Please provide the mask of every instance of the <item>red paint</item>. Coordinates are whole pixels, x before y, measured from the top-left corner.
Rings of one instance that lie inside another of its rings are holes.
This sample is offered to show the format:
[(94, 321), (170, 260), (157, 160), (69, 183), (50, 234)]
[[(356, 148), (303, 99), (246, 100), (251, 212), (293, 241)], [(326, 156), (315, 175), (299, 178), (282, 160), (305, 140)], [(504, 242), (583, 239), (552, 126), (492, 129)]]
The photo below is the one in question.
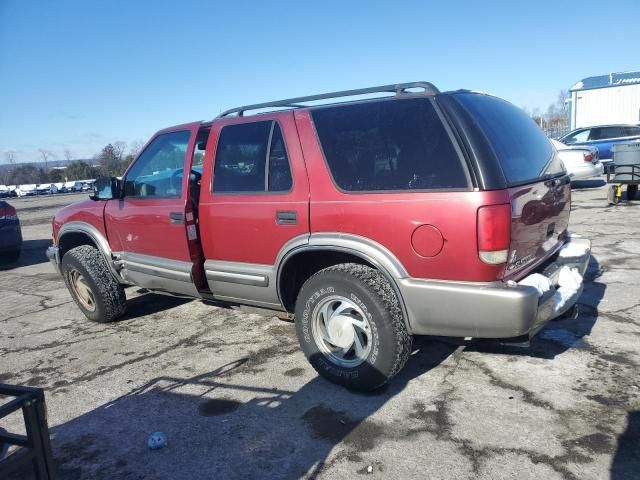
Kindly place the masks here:
[[(214, 122), (207, 143), (198, 211), (200, 240), (187, 241), (186, 224), (176, 225), (169, 222), (169, 213), (175, 211), (190, 212), (188, 177), (195, 141), (200, 124), (194, 123), (170, 128), (157, 133), (189, 129), (192, 133), (187, 153), (182, 197), (178, 199), (125, 199), (107, 201), (104, 217), (108, 227), (106, 233), (103, 224), (103, 202), (86, 202), (64, 209), (56, 215), (54, 233), (62, 222), (74, 220), (86, 221), (107, 235), (113, 251), (130, 251), (196, 263), (194, 274), (201, 274), (202, 253), (206, 259), (273, 265), (280, 250), (288, 240), (308, 232), (343, 232), (357, 235), (376, 241), (395, 255), (412, 277), (464, 281), (493, 281), (503, 277), (506, 265), (487, 265), (478, 258), (478, 239), (494, 246), (504, 244), (520, 258), (531, 255), (534, 260), (509, 273), (510, 278), (520, 278), (554, 248), (553, 242), (567, 226), (570, 206), (570, 189), (568, 185), (548, 187), (543, 182), (499, 191), (363, 193), (343, 193), (336, 188), (327, 169), (308, 109), (300, 109), (245, 117), (229, 117)], [(214, 154), (221, 128), (231, 124), (265, 120), (278, 120), (284, 136), (294, 182), (292, 192), (272, 194), (212, 194)], [(486, 229), (483, 206), (507, 204), (511, 211), (509, 238), (505, 233), (505, 219), (497, 226), (498, 236)], [(297, 212), (297, 225), (280, 225), (275, 222), (278, 210)], [(547, 238), (547, 228), (552, 222), (555, 226), (551, 239)]]
[(180, 198), (128, 198), (109, 200), (106, 204), (104, 216), (107, 227), (107, 236), (113, 252), (130, 252), (184, 261), (192, 261), (192, 254), (186, 233), (186, 224), (171, 224), (169, 214), (173, 212), (180, 212), (185, 215), (189, 191), (189, 174), (195, 143), (195, 139), (200, 126), (199, 122), (176, 126), (160, 131), (151, 140), (162, 134), (176, 131), (191, 130), (191, 137), (185, 155), (185, 164), (182, 182), (182, 194)]
[[(309, 190), (303, 157), (292, 112), (280, 112), (251, 117), (233, 117), (215, 122), (212, 127), (207, 146), (204, 162), (205, 166), (200, 197), (200, 230), (205, 258), (210, 259), (273, 265), (279, 251), (287, 241), (309, 231), (309, 218), (308, 214)], [(215, 194), (210, 191), (213, 181), (212, 163), (220, 131), (225, 125), (256, 121), (275, 120), (279, 122), (285, 141), (293, 179), (293, 189), (290, 193), (231, 194)], [(295, 211), (297, 215), (297, 225), (280, 225), (276, 223), (276, 215), (278, 211)]]
[(413, 233), (411, 239), (411, 243), (415, 252), (422, 257), (434, 257), (440, 253), (444, 244), (444, 239), (438, 228), (432, 225), (420, 225)]

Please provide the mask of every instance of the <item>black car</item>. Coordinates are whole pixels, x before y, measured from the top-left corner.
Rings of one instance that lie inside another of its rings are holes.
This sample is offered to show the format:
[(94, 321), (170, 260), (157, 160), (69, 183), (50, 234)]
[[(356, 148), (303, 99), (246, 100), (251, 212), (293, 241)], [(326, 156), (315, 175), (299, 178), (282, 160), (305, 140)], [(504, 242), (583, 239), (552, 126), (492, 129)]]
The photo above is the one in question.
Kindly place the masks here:
[(20, 223), (17, 214), (16, 209), (5, 201), (0, 200), (0, 262), (15, 262), (18, 258), (20, 254), (22, 243), (22, 236)]

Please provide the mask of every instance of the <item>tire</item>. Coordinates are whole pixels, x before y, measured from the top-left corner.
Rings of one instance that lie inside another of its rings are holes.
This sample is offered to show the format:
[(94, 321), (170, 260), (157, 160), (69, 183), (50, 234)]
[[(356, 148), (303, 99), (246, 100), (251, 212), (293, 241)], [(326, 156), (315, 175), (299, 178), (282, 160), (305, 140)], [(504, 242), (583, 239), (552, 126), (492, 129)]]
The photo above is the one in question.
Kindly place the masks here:
[(381, 387), (400, 371), (411, 353), (412, 337), (407, 328), (397, 296), (386, 278), (378, 271), (365, 265), (349, 263), (336, 265), (319, 271), (307, 280), (300, 291), (296, 302), (295, 315), (296, 332), (301, 346), (310, 363), (319, 374), (332, 382), (356, 391), (370, 391)]
[(638, 189), (638, 185), (628, 185), (627, 188), (627, 200), (633, 200), (636, 198)]
[[(89, 320), (101, 323), (111, 322), (124, 314), (126, 310), (126, 298), (123, 287), (114, 277), (101, 253), (94, 247), (87, 245), (81, 245), (70, 250), (63, 256), (61, 264), (62, 274), (66, 285), (73, 299), (80, 309)], [(91, 297), (92, 301), (87, 300)]]

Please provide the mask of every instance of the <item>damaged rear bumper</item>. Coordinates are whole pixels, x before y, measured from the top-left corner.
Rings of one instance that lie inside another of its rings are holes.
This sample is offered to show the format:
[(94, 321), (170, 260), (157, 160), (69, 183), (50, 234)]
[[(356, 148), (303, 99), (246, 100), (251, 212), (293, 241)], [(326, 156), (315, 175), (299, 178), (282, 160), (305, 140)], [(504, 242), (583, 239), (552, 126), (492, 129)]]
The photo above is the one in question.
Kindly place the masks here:
[[(591, 245), (590, 240), (573, 237), (562, 247), (553, 260), (544, 265), (535, 273), (518, 282), (497, 282), (485, 283), (436, 281), (408, 278), (399, 280), (398, 285), (405, 304), (412, 333), (420, 335), (430, 335), (487, 338), (509, 338), (535, 334), (548, 322), (569, 310), (577, 301), (583, 289), (583, 278), (590, 257)], [(539, 277), (529, 278), (535, 275), (543, 276), (548, 284), (542, 289)]]

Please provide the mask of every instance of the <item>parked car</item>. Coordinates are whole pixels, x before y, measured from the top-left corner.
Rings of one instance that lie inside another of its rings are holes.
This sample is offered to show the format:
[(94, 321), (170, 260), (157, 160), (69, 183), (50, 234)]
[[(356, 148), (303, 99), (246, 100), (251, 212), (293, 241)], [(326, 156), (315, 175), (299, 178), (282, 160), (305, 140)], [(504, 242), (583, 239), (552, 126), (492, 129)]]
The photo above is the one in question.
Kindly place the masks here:
[(555, 148), (561, 161), (562, 161), (572, 181), (575, 180), (583, 180), (599, 176), (604, 173), (603, 163), (599, 161), (598, 149), (591, 147), (568, 146), (556, 140), (550, 140)]
[(17, 213), (14, 207), (5, 201), (0, 200), (0, 262), (15, 262), (19, 257), (22, 244), (22, 239), (21, 228)]
[(5, 185), (0, 185), (0, 198), (5, 198), (10, 196), (10, 192), (9, 188)]
[[(568, 312), (582, 291), (582, 277), (589, 259), (590, 241), (569, 235), (570, 180), (556, 152), (538, 126), (520, 109), (497, 97), (468, 91), (441, 93), (430, 83), (418, 82), (312, 96), (230, 109), (211, 121), (185, 124), (158, 131), (121, 179), (100, 178), (91, 198), (58, 211), (53, 220), (53, 243), (46, 254), (61, 274), (74, 300), (87, 319), (106, 323), (122, 315), (126, 308), (124, 285), (280, 310), (294, 314), (299, 343), (311, 364), (323, 377), (352, 389), (369, 390), (380, 386), (399, 372), (410, 355), (413, 335), (497, 338), (526, 342), (550, 320)], [(307, 102), (377, 93), (382, 96), (350, 102), (303, 106)], [(247, 111), (270, 109), (267, 113), (247, 115)]]
[(37, 185), (35, 184), (23, 184), (25, 185), (20, 185), (16, 187), (16, 192), (18, 197), (37, 195)]
[(634, 140), (640, 140), (640, 126), (634, 125), (606, 125), (576, 129), (558, 140), (562, 143), (571, 146), (587, 146), (594, 147), (598, 149), (601, 162), (608, 165), (612, 160), (612, 154), (611, 149), (613, 145)]

